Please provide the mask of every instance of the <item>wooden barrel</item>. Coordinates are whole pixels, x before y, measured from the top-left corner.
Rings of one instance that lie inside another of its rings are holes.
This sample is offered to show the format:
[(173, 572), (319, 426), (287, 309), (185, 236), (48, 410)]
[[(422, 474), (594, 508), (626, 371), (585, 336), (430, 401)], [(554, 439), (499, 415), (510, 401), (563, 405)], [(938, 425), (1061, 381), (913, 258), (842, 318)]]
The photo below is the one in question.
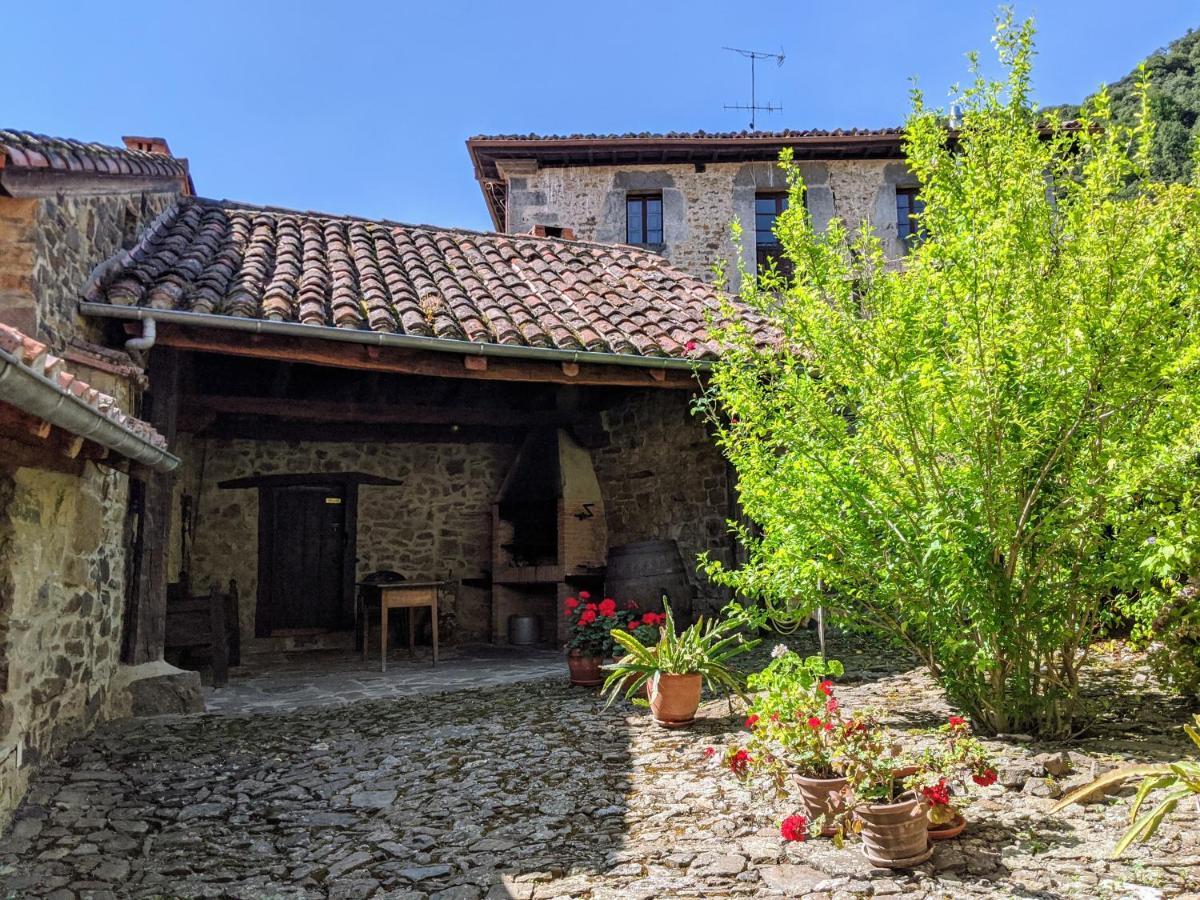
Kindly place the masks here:
[(605, 593), (622, 604), (632, 599), (644, 610), (662, 610), (661, 600), (664, 594), (669, 598), (672, 608), (680, 622), (690, 622), (692, 614), (692, 592), (677, 543), (673, 540), (655, 540), (628, 544), (610, 548), (607, 559)]

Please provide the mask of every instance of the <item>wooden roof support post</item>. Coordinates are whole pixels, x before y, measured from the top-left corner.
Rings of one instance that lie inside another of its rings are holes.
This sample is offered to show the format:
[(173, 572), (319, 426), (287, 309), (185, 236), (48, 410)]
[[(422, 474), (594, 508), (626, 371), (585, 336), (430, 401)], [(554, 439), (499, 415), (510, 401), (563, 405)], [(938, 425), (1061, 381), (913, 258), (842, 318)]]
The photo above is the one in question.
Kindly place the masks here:
[[(126, 610), (123, 661), (133, 665), (162, 659), (164, 650), (167, 583), (167, 561), (171, 523), (172, 473), (147, 472), (143, 477), (140, 490), (142, 499), (134, 543), (134, 571)], [(179, 351), (166, 347), (156, 347), (151, 352), (149, 370), (151, 407), (149, 421), (166, 439), (169, 447), (175, 444), (179, 383)]]

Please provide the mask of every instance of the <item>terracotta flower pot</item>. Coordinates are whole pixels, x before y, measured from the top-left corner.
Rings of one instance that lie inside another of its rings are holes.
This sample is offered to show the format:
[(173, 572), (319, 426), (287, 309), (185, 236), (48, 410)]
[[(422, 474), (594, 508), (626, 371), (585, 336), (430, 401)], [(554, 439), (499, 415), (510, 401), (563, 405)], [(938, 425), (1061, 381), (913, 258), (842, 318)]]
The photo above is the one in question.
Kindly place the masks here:
[(570, 675), (570, 683), (577, 686), (595, 686), (601, 684), (603, 680), (601, 666), (603, 661), (602, 657), (585, 655), (579, 649), (573, 649), (568, 652), (567, 659)]
[(659, 673), (652, 678), (648, 685), (651, 713), (656, 723), (664, 727), (673, 728), (685, 727), (693, 723), (700, 700), (702, 685), (702, 676), (698, 673), (676, 675)]
[(928, 823), (924, 799), (908, 791), (897, 803), (865, 804), (855, 811), (860, 820), (864, 854), (871, 863), (880, 867), (897, 869), (910, 868), (927, 861), (934, 851), (928, 835)]
[(810, 822), (815, 822), (820, 816), (826, 816), (826, 821), (821, 830), (822, 836), (829, 837), (837, 833), (837, 826), (828, 821), (844, 811), (846, 799), (844, 793), (848, 783), (846, 778), (820, 779), (794, 774), (793, 780), (797, 787), (804, 813)]
[(951, 821), (940, 825), (929, 823), (928, 828), (928, 837), (932, 840), (946, 840), (954, 838), (961, 834), (967, 824), (966, 820), (961, 814), (957, 814)]

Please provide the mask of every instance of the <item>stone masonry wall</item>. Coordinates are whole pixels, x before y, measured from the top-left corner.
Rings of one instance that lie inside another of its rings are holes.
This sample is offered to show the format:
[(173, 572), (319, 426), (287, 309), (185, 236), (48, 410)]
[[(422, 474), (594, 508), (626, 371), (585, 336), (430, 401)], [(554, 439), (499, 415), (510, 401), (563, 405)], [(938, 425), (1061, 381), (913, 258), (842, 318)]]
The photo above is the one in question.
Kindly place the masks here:
[(123, 248), (131, 246), (139, 230), (174, 201), (174, 193), (89, 195), (61, 194), (49, 198), (35, 199), (0, 198), (0, 319), (61, 350), (74, 335), (96, 341), (99, 325), (77, 314), (78, 296), (94, 267)]
[(108, 695), (109, 682), (118, 665), (125, 589), (125, 547), (123, 538), (129, 479), (117, 471), (88, 464), (82, 477), (25, 468), (0, 471), (0, 830), (22, 795), (33, 767), (68, 741), (116, 711)]
[(684, 565), (701, 598), (709, 598), (709, 607), (725, 594), (696, 571), (698, 555), (708, 551), (715, 560), (731, 561), (731, 540), (725, 523), (729, 517), (729, 485), (725, 462), (701, 419), (690, 414), (691, 395), (676, 391), (656, 390), (634, 395), (603, 414), (603, 425), (609, 436), (609, 446), (593, 452), (594, 465), (604, 499), (610, 546), (645, 540), (672, 539), (678, 543)]
[[(742, 257), (750, 272), (754, 267), (754, 193), (786, 190), (784, 171), (774, 163), (723, 163), (707, 165), (703, 173), (691, 165), (544, 168), (531, 175), (509, 178), (507, 231), (524, 232), (539, 224), (571, 227), (579, 239), (616, 243), (626, 242), (626, 197), (628, 193), (663, 192), (664, 242), (660, 252), (674, 265), (701, 278), (711, 279), (714, 262), (724, 259), (731, 277), (735, 277), (737, 250), (730, 236), (730, 224), (736, 217), (745, 229)], [(870, 221), (879, 233), (889, 259), (903, 256), (904, 248), (896, 233), (895, 187), (917, 184), (902, 162), (883, 160), (835, 160), (798, 163), (807, 185), (807, 204), (819, 229), (837, 215), (854, 230), (864, 220)]]
[[(236, 578), (241, 599), (241, 629), (246, 639), (253, 638), (258, 576), (258, 489), (218, 489), (218, 482), (252, 475), (362, 472), (403, 481), (400, 486), (359, 486), (357, 545), (359, 578), (379, 569), (397, 570), (410, 579), (449, 575), (454, 579), (479, 577), (491, 568), (491, 506), (518, 448), (500, 444), (340, 443), (300, 443), (194, 439), (180, 443), (183, 462), (180, 491), (190, 493), (199, 503), (192, 555), (193, 590), (206, 591), (213, 582), (223, 588), (231, 577)], [(482, 640), (490, 637), (489, 598), (483, 589), (462, 587), (454, 601), (457, 639)], [(170, 577), (178, 576), (178, 557)], [(178, 545), (178, 525), (171, 545)]]

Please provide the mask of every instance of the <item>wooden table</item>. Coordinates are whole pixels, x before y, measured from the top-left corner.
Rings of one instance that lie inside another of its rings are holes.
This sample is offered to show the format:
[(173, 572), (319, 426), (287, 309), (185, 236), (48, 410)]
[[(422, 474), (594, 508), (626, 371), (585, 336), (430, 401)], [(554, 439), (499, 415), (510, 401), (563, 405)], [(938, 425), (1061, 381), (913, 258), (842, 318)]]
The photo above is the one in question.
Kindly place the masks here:
[[(368, 586), (379, 589), (381, 605), (381, 671), (386, 673), (386, 666), (390, 611), (394, 609), (408, 609), (408, 626), (410, 656), (415, 654), (415, 613), (418, 608), (428, 607), (431, 613), (432, 653), (433, 666), (437, 665), (438, 651), (438, 591), (447, 582), (439, 581), (402, 581), (396, 582), (375, 583)], [(368, 658), (368, 618), (365, 603), (362, 618), (363, 640), (363, 660)]]

